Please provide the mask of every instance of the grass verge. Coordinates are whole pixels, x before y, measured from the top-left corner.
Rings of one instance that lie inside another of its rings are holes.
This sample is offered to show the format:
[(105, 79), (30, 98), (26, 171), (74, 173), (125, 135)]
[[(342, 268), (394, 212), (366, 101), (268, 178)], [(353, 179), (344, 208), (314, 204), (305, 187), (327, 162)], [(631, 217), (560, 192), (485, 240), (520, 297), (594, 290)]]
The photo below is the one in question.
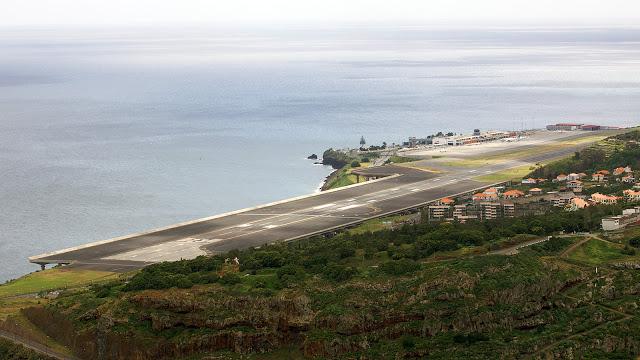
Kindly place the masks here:
[(87, 285), (94, 282), (107, 280), (116, 278), (117, 274), (112, 272), (58, 268), (54, 268), (29, 274), (0, 286), (0, 298), (3, 298), (59, 289), (63, 289)]

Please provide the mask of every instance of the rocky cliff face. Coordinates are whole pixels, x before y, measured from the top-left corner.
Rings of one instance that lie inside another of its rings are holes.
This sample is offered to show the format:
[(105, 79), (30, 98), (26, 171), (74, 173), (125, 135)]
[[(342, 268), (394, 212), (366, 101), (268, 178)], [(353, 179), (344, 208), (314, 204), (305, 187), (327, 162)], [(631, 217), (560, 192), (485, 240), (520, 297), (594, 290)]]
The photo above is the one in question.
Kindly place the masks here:
[[(227, 351), (245, 355), (266, 353), (285, 348), (299, 350), (299, 356), (331, 358), (379, 358), (398, 353), (405, 357), (489, 355), (508, 358), (529, 354), (534, 357), (579, 358), (587, 354), (638, 353), (640, 341), (634, 334), (640, 325), (628, 320), (628, 313), (638, 310), (638, 276), (634, 273), (599, 275), (590, 274), (577, 266), (505, 260), (493, 263), (470, 266), (435, 266), (413, 275), (391, 278), (357, 279), (340, 284), (328, 285), (317, 279), (273, 294), (249, 292), (216, 284), (198, 286), (188, 289), (149, 290), (121, 294), (117, 297), (100, 300), (85, 293), (62, 298), (47, 308), (25, 309), (26, 316), (55, 339), (70, 346), (83, 359), (171, 359)], [(612, 310), (597, 304), (602, 298), (616, 305)], [(594, 329), (600, 332), (595, 337), (578, 336)], [(563, 347), (550, 346), (564, 338)]]

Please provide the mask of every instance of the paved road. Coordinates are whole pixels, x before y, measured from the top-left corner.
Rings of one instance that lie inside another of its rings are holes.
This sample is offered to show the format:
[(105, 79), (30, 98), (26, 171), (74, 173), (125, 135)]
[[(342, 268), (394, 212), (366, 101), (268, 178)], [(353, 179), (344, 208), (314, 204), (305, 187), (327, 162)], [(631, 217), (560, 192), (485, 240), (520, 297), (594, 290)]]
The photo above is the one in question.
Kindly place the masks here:
[(177, 260), (181, 258), (192, 258), (199, 255), (225, 252), (233, 249), (257, 246), (281, 240), (290, 240), (324, 232), (364, 221), (368, 219), (414, 207), (448, 196), (472, 191), (490, 185), (474, 178), (510, 168), (568, 155), (574, 152), (577, 147), (569, 147), (541, 153), (532, 152), (518, 160), (512, 160), (475, 169), (456, 169), (446, 173), (433, 173), (400, 166), (391, 165), (363, 170), (384, 175), (395, 175), (374, 181), (268, 205), (187, 223), (168, 228), (92, 244), (84, 247), (68, 249), (53, 253), (31, 257), (30, 261), (36, 263), (65, 263), (78, 267), (117, 271), (128, 271), (154, 262)]

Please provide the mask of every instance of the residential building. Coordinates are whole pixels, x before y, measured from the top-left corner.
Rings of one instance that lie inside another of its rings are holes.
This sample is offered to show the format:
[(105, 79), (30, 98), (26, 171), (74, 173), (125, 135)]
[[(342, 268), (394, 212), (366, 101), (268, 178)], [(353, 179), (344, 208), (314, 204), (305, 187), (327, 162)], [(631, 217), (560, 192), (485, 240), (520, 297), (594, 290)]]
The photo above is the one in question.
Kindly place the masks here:
[(635, 206), (637, 207), (631, 208), (623, 209), (622, 215), (629, 215), (636, 214), (640, 214), (640, 206)]
[(524, 196), (524, 194), (522, 191), (518, 190), (508, 190), (510, 191), (506, 191), (503, 193), (503, 197), (506, 199), (512, 199)]
[(579, 209), (582, 209), (590, 205), (589, 204), (588, 202), (581, 198), (576, 197), (571, 199), (569, 203), (565, 206), (565, 210), (570, 211), (575, 211)]
[(506, 217), (515, 217), (515, 204), (511, 203), (505, 203), (507, 202), (503, 203), (503, 216)]
[(534, 195), (541, 195), (543, 194), (543, 190), (539, 188), (533, 188), (529, 190), (529, 194)]
[(530, 185), (535, 184), (537, 183), (537, 179), (531, 178), (526, 178), (528, 179), (524, 179), (520, 182), (524, 185)]
[(451, 207), (450, 206), (438, 205), (433, 205), (428, 207), (428, 216), (429, 220), (435, 220), (433, 221), (442, 220), (450, 216)]
[(499, 203), (491, 202), (482, 202), (484, 203), (480, 203), (481, 217), (484, 220), (496, 219), (497, 217), (501, 215), (500, 212), (500, 205)]
[(626, 175), (621, 178), (621, 182), (626, 183), (635, 183), (635, 178), (631, 175)]
[(622, 215), (603, 218), (601, 222), (603, 230), (608, 231), (618, 230), (623, 228), (630, 224), (640, 222), (640, 208), (636, 207), (633, 212), (629, 211)]
[(494, 187), (490, 187), (483, 191), (483, 193), (488, 194), (493, 194), (498, 195), (499, 193), (499, 192), (498, 188)]
[(613, 170), (613, 174), (614, 176), (618, 176), (624, 173), (625, 172), (625, 168), (623, 167), (618, 167)]
[(498, 195), (496, 194), (477, 193), (473, 195), (472, 198), (474, 202), (489, 201), (497, 201), (498, 199)]
[(448, 197), (446, 197), (437, 201), (437, 205), (441, 205), (450, 206), (454, 204), (455, 202), (454, 200)]
[(628, 190), (624, 190), (623, 192), (625, 200), (627, 201), (634, 202), (640, 201), (640, 191)]
[(607, 170), (602, 169), (604, 170), (599, 170), (598, 173), (599, 173), (606, 176), (610, 174), (611, 173)]
[(574, 192), (582, 192), (583, 186), (583, 185), (582, 181), (578, 180), (573, 180), (575, 181), (571, 181), (567, 182), (567, 188), (570, 189)]
[(596, 173), (592, 175), (592, 181), (597, 182), (603, 182), (605, 178), (605, 175), (601, 173)]
[(462, 217), (467, 215), (467, 205), (455, 205), (453, 208), (453, 218), (457, 220), (461, 217)]
[(559, 207), (563, 207), (567, 205), (571, 200), (572, 199), (576, 197), (574, 193), (572, 192), (560, 192), (552, 195), (551, 199), (550, 199), (553, 205), (554, 206)]
[(624, 172), (629, 174), (632, 173), (633, 173), (633, 171), (630, 166), (626, 166), (624, 169)]
[(580, 175), (576, 173), (571, 173), (565, 177), (567, 181), (572, 181), (580, 179)]
[(563, 174), (558, 175), (555, 179), (555, 181), (559, 182), (563, 182), (567, 180), (567, 175)]
[(591, 195), (591, 199), (594, 203), (601, 204), (613, 204), (617, 203), (619, 197), (606, 195), (599, 193), (595, 193)]

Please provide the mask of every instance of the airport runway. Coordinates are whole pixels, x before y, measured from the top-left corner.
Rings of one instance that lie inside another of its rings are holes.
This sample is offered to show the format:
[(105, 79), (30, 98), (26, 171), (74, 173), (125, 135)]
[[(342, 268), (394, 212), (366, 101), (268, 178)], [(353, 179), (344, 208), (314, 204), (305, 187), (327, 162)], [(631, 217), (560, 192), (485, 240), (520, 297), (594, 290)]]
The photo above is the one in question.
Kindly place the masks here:
[(588, 144), (584, 144), (540, 153), (533, 152), (517, 160), (511, 160), (476, 169), (457, 169), (444, 173), (434, 173), (406, 167), (391, 165), (361, 170), (374, 175), (386, 175), (384, 178), (347, 187), (297, 198), (177, 225), (171, 227), (85, 245), (28, 258), (32, 262), (38, 264), (67, 264), (71, 266), (113, 271), (127, 271), (157, 262), (193, 258), (199, 255), (220, 253), (234, 249), (258, 246), (277, 241), (291, 240), (327, 232), (377, 217), (417, 207), (444, 197), (473, 191), (491, 185), (474, 178), (525, 164), (530, 164), (572, 154), (575, 150)]

